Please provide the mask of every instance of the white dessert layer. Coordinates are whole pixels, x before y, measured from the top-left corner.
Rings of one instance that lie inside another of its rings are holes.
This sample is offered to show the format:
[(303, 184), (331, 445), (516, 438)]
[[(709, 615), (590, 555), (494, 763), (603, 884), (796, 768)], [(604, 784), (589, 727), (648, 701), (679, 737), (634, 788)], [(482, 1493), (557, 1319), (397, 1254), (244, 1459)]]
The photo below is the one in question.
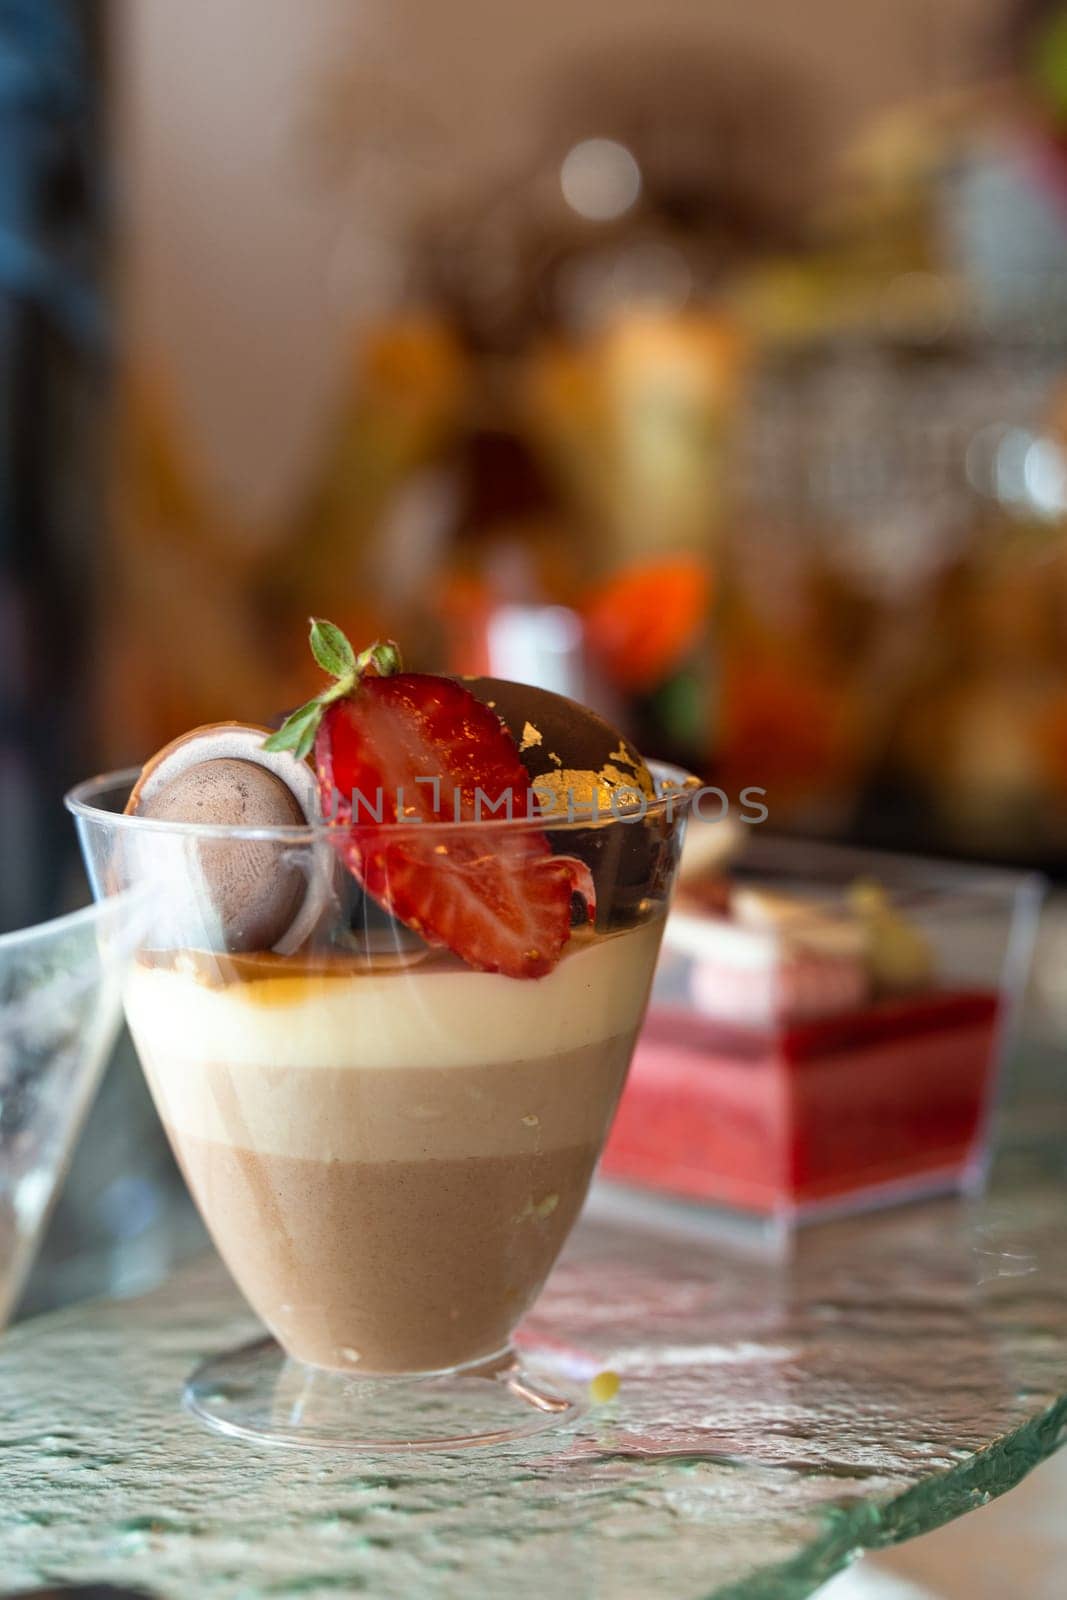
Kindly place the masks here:
[(666, 929), (666, 945), (698, 960), (709, 961), (728, 969), (749, 970), (775, 967), (784, 959), (800, 952), (864, 965), (867, 958), (870, 935), (858, 917), (817, 912), (798, 901), (786, 903), (785, 911), (775, 897), (742, 890), (734, 895), (732, 916), (712, 916), (677, 910), (672, 913)]
[(654, 965), (662, 924), (659, 920), (579, 945), (543, 978), (525, 981), (471, 970), (457, 963), (417, 965), (336, 977), (301, 970), (294, 960), (293, 974), (213, 986), (182, 970), (136, 965), (125, 990), (126, 1013), (132, 1032), (156, 1057), (300, 1069), (330, 1067), (392, 1068), (459, 1067), (513, 1062), (568, 1051), (630, 1030), (641, 1016)]
[(795, 937), (790, 919), (762, 927), (742, 924), (733, 919), (675, 913), (668, 923), (665, 941), (669, 957), (683, 957), (689, 966), (685, 979), (692, 1004), (701, 1014), (720, 1021), (761, 1028), (833, 1015), (860, 1007), (870, 995), (870, 975), (862, 953), (866, 935), (861, 925), (834, 918), (795, 918), (804, 935)]
[(428, 965), (334, 977), (305, 972), (213, 987), (186, 971), (137, 965), (125, 995), (127, 1017), (161, 1115), (173, 1131), (271, 1153), (326, 1159), (388, 1159), (417, 1154), (448, 1155), (530, 1150), (600, 1139), (617, 1094), (652, 976), (662, 924), (658, 921), (579, 945), (541, 980), (515, 980), (451, 965)]

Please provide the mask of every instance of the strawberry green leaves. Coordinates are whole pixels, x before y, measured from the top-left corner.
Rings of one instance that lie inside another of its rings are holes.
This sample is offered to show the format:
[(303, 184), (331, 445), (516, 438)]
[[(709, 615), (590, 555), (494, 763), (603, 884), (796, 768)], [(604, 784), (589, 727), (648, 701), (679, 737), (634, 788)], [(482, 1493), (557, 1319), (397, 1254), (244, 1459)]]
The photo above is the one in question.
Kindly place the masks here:
[(340, 680), (348, 676), (354, 676), (356, 669), (356, 655), (348, 639), (338, 627), (325, 619), (312, 618), (310, 629), (310, 648), (316, 663), (331, 677)]
[(327, 703), (327, 693), (333, 699), (345, 691), (339, 690), (336, 694), (326, 691), (291, 714), (274, 734), (264, 741), (263, 748), (272, 752), (291, 751), (298, 760), (305, 760), (313, 748), (319, 724)]
[(402, 664), (399, 649), (392, 641), (378, 641), (357, 656), (351, 644), (340, 628), (325, 619), (312, 618), (310, 628), (310, 647), (316, 663), (335, 681), (291, 714), (277, 731), (264, 742), (263, 749), (274, 752), (291, 751), (298, 760), (304, 760), (311, 752), (323, 714), (330, 704), (350, 694), (362, 676), (390, 676), (400, 672)]

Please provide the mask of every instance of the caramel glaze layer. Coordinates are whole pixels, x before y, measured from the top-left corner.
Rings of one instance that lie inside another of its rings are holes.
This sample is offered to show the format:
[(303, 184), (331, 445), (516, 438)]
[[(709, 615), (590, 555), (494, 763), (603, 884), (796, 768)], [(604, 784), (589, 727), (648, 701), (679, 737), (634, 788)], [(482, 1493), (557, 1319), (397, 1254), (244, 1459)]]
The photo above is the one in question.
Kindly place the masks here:
[[(422, 947), (408, 950), (348, 951), (337, 949), (310, 949), (284, 956), (270, 951), (239, 953), (210, 951), (191, 948), (140, 951), (136, 960), (147, 969), (180, 972), (211, 988), (220, 989), (236, 984), (249, 984), (284, 977), (350, 979), (364, 975), (417, 969), (427, 972), (450, 968), (463, 971), (464, 964), (449, 951)], [(591, 928), (581, 927), (573, 930), (561, 960), (589, 946), (598, 936)]]

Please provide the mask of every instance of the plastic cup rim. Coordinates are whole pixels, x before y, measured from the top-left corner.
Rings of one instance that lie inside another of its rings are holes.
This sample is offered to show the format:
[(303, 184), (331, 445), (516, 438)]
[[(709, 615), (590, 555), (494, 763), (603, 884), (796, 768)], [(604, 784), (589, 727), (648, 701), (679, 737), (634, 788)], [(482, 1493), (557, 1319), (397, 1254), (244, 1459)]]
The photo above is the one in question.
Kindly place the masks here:
[(159, 820), (108, 810), (93, 803), (100, 795), (124, 787), (132, 788), (141, 770), (134, 767), (98, 774), (75, 785), (64, 797), (65, 806), (77, 820), (110, 829), (145, 835), (175, 835), (194, 838), (269, 842), (292, 845), (318, 843), (354, 826), (377, 837), (469, 835), (474, 829), (479, 836), (530, 830), (552, 833), (631, 825), (647, 820), (671, 821), (687, 812), (700, 781), (680, 767), (657, 761), (648, 762), (657, 794), (628, 810), (574, 808), (561, 815), (486, 816), (478, 820), (436, 820), (377, 823), (371, 820), (340, 824), (323, 820), (301, 824), (271, 825), (254, 827)]

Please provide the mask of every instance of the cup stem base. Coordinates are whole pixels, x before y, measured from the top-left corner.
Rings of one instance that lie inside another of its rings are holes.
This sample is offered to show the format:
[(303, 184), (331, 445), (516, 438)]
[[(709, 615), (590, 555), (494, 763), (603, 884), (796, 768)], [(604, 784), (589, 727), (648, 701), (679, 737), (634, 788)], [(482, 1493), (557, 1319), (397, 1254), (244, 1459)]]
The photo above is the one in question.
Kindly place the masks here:
[(188, 1412), (220, 1434), (284, 1448), (376, 1452), (446, 1451), (503, 1444), (571, 1423), (588, 1409), (582, 1386), (566, 1382), (538, 1360), (537, 1351), (508, 1352), (483, 1365), (426, 1375), (356, 1375), (307, 1366), (288, 1357), (274, 1339), (265, 1338), (206, 1360), (189, 1377), (182, 1396)]

